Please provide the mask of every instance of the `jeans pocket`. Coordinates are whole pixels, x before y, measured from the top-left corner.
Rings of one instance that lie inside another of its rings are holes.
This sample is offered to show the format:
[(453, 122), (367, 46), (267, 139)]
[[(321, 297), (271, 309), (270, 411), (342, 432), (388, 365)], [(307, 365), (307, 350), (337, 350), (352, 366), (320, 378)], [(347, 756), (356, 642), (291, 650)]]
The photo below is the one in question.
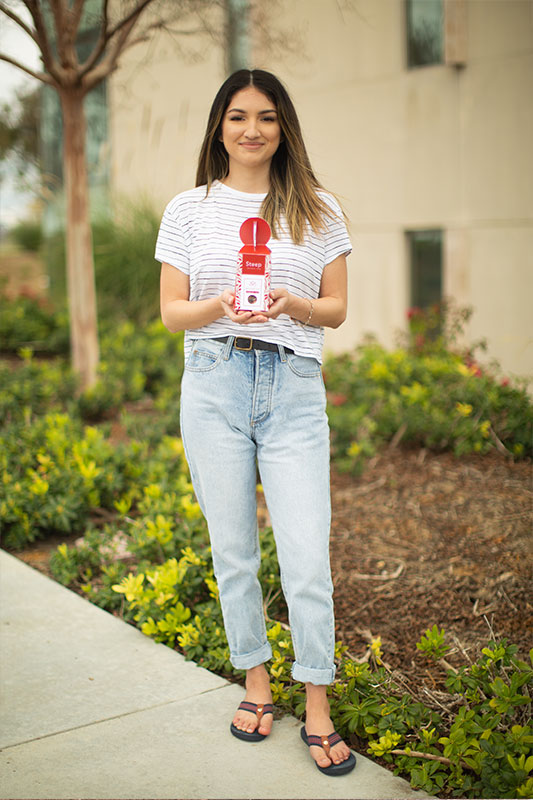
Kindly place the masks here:
[(319, 362), (314, 357), (306, 357), (293, 354), (287, 354), (287, 362), (293, 373), (300, 377), (316, 377), (321, 375), (321, 368)]
[(224, 344), (207, 339), (203, 340), (199, 339), (194, 342), (193, 346), (185, 365), (186, 370), (192, 372), (206, 372), (214, 370), (222, 359)]

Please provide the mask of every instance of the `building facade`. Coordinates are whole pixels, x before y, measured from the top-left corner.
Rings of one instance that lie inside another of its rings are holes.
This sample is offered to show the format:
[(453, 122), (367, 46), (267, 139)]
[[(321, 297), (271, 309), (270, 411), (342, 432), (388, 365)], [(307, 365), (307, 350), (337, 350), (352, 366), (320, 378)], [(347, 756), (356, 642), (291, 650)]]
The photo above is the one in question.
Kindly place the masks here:
[[(369, 333), (390, 347), (397, 331), (406, 329), (408, 309), (448, 297), (474, 311), (466, 334), (471, 341), (486, 338), (489, 352), (509, 374), (532, 375), (533, 369), (533, 0), (255, 0), (244, 36), (249, 65), (274, 71), (286, 84), (298, 110), (312, 164), (322, 183), (340, 198), (349, 219), (354, 251), (349, 259), (349, 310), (346, 324), (327, 334), (326, 347), (337, 352), (353, 348)], [(223, 42), (212, 33), (225, 25), (220, 10), (213, 10), (209, 31), (175, 40), (163, 34), (143, 49), (133, 47), (108, 85), (112, 190), (131, 199), (148, 196), (161, 211), (172, 195), (194, 185), (196, 162), (212, 98), (227, 73)]]

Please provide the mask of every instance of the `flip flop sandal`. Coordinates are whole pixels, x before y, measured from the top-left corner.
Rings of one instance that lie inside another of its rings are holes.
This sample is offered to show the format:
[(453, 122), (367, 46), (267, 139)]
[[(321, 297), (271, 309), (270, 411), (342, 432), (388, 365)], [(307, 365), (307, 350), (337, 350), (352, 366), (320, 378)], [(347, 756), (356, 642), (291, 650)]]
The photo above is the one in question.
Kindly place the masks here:
[(251, 712), (256, 714), (258, 722), (256, 730), (250, 733), (236, 728), (234, 724), (231, 722), (230, 730), (233, 735), (238, 738), (245, 741), (254, 742), (261, 741), (268, 736), (257, 732), (261, 722), (261, 720), (264, 714), (273, 714), (273, 704), (257, 704), (246, 701), (242, 701), (239, 706), (239, 709)]
[[(330, 753), (330, 749), (343, 740), (336, 731), (328, 736), (307, 735), (304, 725), (300, 731), (302, 740), (309, 746), (318, 746), (323, 748), (327, 757), (331, 758)], [(355, 754), (351, 753), (348, 759), (338, 764), (332, 763), (327, 767), (322, 767), (315, 762), (318, 769), (323, 773), (330, 776), (338, 776), (346, 774), (352, 771), (356, 764)]]

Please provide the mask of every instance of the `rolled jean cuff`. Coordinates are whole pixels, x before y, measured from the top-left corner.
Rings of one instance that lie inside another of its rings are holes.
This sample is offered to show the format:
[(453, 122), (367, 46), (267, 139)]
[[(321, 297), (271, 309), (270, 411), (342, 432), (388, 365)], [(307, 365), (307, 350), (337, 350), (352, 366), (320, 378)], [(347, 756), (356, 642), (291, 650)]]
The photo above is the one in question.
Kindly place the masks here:
[(264, 663), (272, 658), (272, 650), (270, 644), (266, 643), (260, 648), (247, 654), (235, 656), (236, 655), (230, 655), (230, 661), (234, 668), (240, 670), (246, 670), (251, 669)]
[(296, 663), (294, 663), (292, 667), (292, 676), (295, 681), (317, 685), (328, 685), (334, 682), (335, 675), (335, 669), (334, 665), (331, 669), (316, 669), (303, 667)]

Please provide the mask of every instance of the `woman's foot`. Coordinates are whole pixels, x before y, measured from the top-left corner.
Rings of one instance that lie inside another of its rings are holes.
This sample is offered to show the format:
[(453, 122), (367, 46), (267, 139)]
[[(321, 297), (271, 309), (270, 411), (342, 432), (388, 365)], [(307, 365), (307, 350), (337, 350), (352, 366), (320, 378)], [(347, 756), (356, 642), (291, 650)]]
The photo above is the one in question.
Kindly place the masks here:
[[(330, 717), (330, 709), (325, 686), (316, 686), (312, 684), (306, 684), (307, 696), (305, 729), (308, 736), (328, 736), (334, 732), (334, 726)], [(331, 747), (329, 758), (322, 747), (313, 745), (309, 747), (310, 754), (319, 767), (326, 768), (332, 764), (340, 764), (350, 758), (351, 751), (343, 740)]]
[[(245, 701), (251, 703), (255, 704), (260, 707), (272, 703), (272, 699), (269, 676), (263, 664), (247, 671), (245, 684), (246, 688)], [(264, 736), (268, 736), (271, 732), (273, 721), (273, 717), (272, 713), (265, 713), (260, 719), (258, 724), (258, 714), (239, 708), (233, 719), (233, 726), (244, 733), (252, 733), (256, 732)]]

